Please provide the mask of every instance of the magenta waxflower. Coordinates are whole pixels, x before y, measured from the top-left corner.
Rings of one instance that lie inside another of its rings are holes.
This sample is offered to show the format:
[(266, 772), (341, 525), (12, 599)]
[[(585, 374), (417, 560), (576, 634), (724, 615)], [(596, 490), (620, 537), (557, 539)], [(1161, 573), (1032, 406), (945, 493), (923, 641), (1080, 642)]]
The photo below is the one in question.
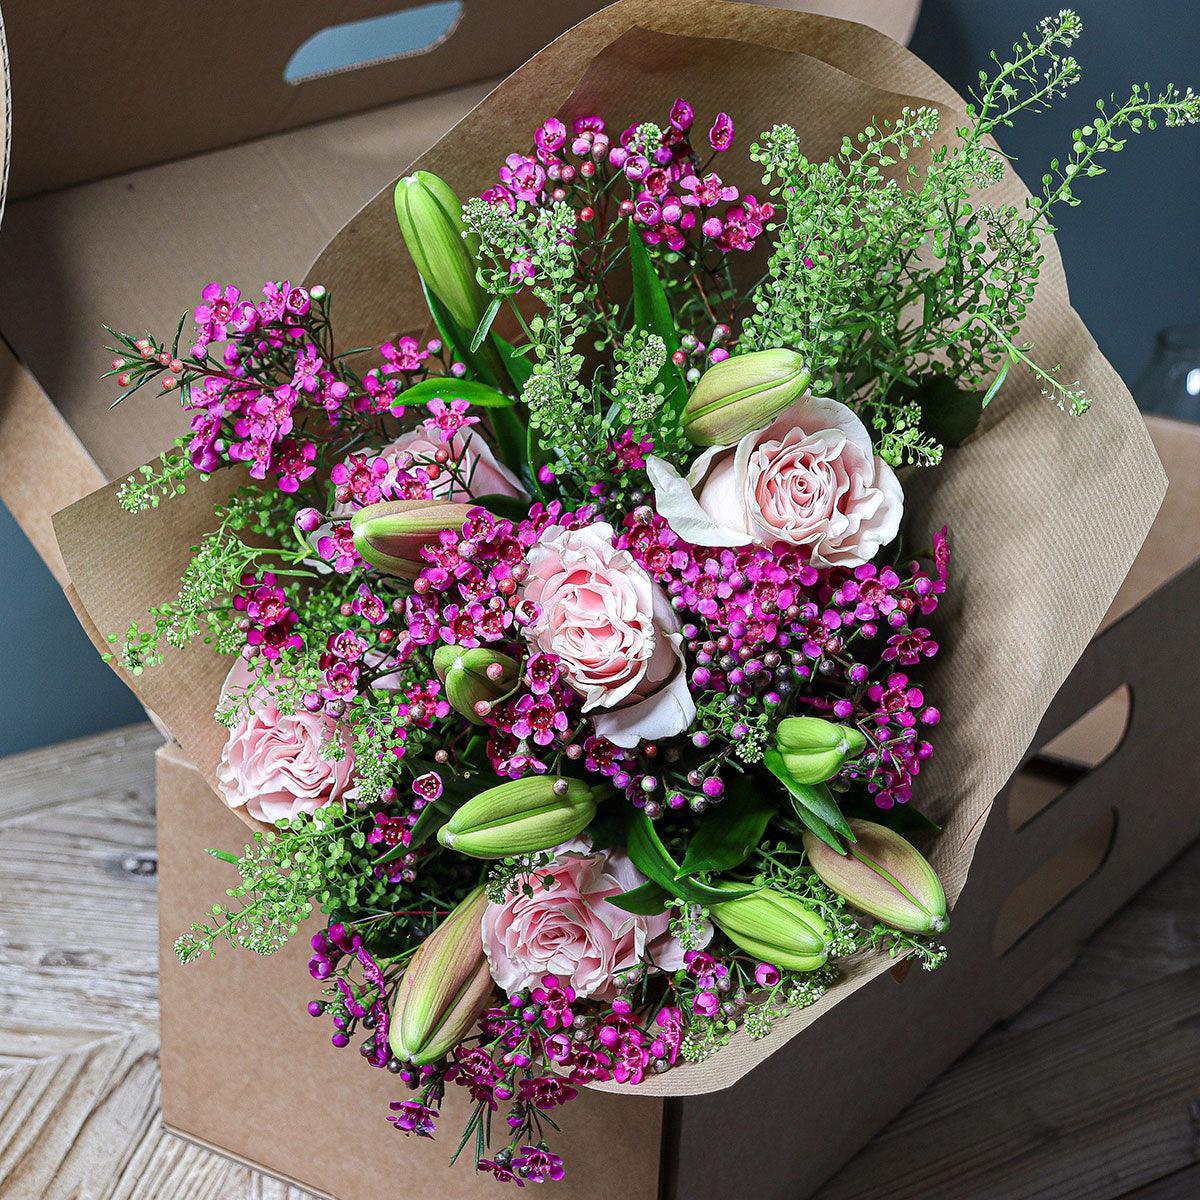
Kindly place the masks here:
[(442, 441), (450, 442), (459, 430), (468, 426), (479, 423), (479, 416), (467, 415), (470, 407), (469, 402), (462, 399), (452, 399), (448, 406), (442, 398), (433, 398), (426, 407), (431, 416), (422, 424), (428, 433), (437, 435)]
[(436, 1130), (436, 1121), (438, 1114), (436, 1110), (412, 1100), (390, 1102), (389, 1106), (395, 1115), (387, 1118), (398, 1129), (406, 1133), (414, 1133), (422, 1137), (433, 1138)]
[(310, 442), (300, 443), (287, 438), (277, 446), (271, 460), (271, 469), (278, 477), (278, 487), (284, 493), (295, 493), (299, 488), (300, 483), (312, 476), (316, 470), (315, 461), (317, 454), (316, 444)]
[(383, 374), (412, 373), (423, 370), (423, 365), (428, 356), (428, 349), (423, 349), (418, 340), (410, 336), (404, 336), (393, 342), (385, 342), (379, 347), (380, 354), (384, 361)]
[(576, 1089), (557, 1076), (551, 1075), (521, 1081), (517, 1099), (522, 1103), (529, 1104), (541, 1110), (551, 1109), (569, 1102), (578, 1094)]
[(676, 131), (685, 132), (691, 127), (694, 117), (694, 111), (691, 105), (683, 98), (677, 98), (673, 103), (670, 110), (669, 119), (671, 125)]
[(737, 187), (723, 184), (719, 176), (715, 172), (711, 172), (701, 179), (694, 175), (687, 175), (680, 180), (680, 188), (685, 193), (682, 197), (682, 204), (696, 207), (711, 207), (721, 202), (735, 201), (739, 195)]
[(240, 290), (232, 286), (221, 287), (217, 282), (211, 282), (202, 291), (202, 303), (194, 308), (194, 318), (196, 326), (196, 352), (200, 356), (209, 343), (225, 339), (241, 296)]
[(332, 525), (327, 533), (317, 540), (317, 552), (322, 558), (331, 563), (335, 571), (345, 574), (355, 569), (362, 561), (354, 542), (354, 537), (349, 522), (340, 522)]
[(523, 154), (514, 153), (509, 155), (499, 172), (500, 182), (511, 190), (516, 199), (537, 204), (544, 189), (547, 177), (545, 168), (535, 159)]
[(518, 1155), (513, 1158), (512, 1165), (522, 1176), (534, 1182), (557, 1181), (561, 1180), (565, 1173), (562, 1159), (543, 1147), (523, 1146)]
[(545, 154), (550, 154), (561, 149), (566, 142), (567, 132), (566, 127), (561, 120), (552, 117), (546, 120), (535, 132), (535, 143), (539, 151)]
[(725, 112), (719, 112), (709, 132), (709, 141), (714, 151), (723, 152), (729, 150), (733, 141), (734, 127), (732, 119)]
[(337, 489), (335, 498), (339, 504), (353, 504), (360, 507), (378, 503), (386, 498), (385, 489), (390, 493), (387, 483), (390, 465), (386, 459), (378, 456), (370, 458), (362, 454), (351, 454), (344, 462), (336, 464), (331, 470), (330, 477)]

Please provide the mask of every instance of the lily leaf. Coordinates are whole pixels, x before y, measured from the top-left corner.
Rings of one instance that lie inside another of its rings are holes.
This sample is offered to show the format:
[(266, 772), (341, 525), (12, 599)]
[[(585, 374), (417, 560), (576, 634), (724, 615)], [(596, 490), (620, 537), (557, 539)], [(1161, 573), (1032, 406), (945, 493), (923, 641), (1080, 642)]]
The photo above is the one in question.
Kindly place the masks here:
[(529, 502), (518, 497), (510, 496), (496, 493), (482, 495), (474, 498), (473, 502), (486, 509), (495, 516), (518, 522), (525, 520), (528, 516)]
[(471, 340), (470, 348), (473, 353), (478, 350), (489, 332), (502, 303), (502, 297), (494, 297), (488, 307), (478, 325)]
[(512, 407), (515, 401), (492, 387), (474, 380), (458, 379), (451, 376), (439, 376), (423, 379), (413, 384), (396, 396), (394, 404), (407, 406), (426, 403), (434, 399), (441, 399), (448, 402), (454, 399), (466, 399), (473, 407), (490, 408)]
[(671, 360), (670, 356), (680, 348), (679, 338), (665, 288), (654, 267), (650, 254), (634, 222), (629, 220), (628, 242), (633, 286), (634, 323), (636, 327), (657, 335), (665, 342), (668, 359), (659, 374), (658, 381), (663, 384), (668, 410), (675, 413), (681, 412), (687, 398), (687, 386), (683, 373)]
[(755, 794), (747, 779), (720, 803), (705, 812), (689, 845), (680, 868), (681, 875), (730, 870), (741, 864), (759, 844), (774, 811), (771, 805)]
[(608, 903), (635, 915), (651, 916), (664, 912), (671, 897), (671, 894), (654, 882), (650, 881), (629, 891), (608, 897)]
[(764, 753), (763, 764), (787, 790), (795, 813), (802, 823), (827, 844), (843, 855), (846, 851), (841, 837), (854, 842), (855, 836), (826, 784), (812, 785), (798, 784), (790, 777), (779, 751), (771, 749)]
[(915, 401), (921, 409), (920, 426), (922, 431), (948, 447), (958, 447), (977, 429), (984, 406), (994, 393), (985, 396), (978, 392), (961, 390), (950, 377), (934, 374), (918, 380), (915, 386), (903, 386), (897, 389), (907, 400)]
[(641, 812), (634, 811), (628, 822), (626, 848), (633, 863), (651, 881), (673, 895), (688, 902), (706, 905), (749, 895), (759, 889), (751, 886), (735, 890), (718, 889), (689, 878), (680, 878), (680, 869), (665, 848), (652, 822)]

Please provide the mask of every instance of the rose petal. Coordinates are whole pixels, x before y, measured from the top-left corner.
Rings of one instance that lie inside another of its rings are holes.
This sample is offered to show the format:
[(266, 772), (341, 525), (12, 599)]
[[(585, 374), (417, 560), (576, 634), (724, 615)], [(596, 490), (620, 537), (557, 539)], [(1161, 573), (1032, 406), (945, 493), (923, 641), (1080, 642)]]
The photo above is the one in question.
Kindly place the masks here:
[(717, 522), (705, 512), (693, 494), (691, 487), (669, 462), (654, 456), (647, 456), (646, 469), (655, 493), (656, 510), (680, 537), (696, 545), (733, 547), (746, 545), (749, 539), (746, 533)]

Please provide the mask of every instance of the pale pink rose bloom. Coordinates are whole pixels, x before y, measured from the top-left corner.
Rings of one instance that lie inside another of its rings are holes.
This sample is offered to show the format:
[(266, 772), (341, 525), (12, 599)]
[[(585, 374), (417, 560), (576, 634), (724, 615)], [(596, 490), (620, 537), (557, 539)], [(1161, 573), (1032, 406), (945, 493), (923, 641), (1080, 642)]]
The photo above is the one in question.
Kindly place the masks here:
[[(263, 688), (256, 689), (246, 706), (248, 710), (231, 729), (216, 773), (221, 792), (230, 808), (245, 807), (250, 816), (270, 824), (352, 796), (353, 749), (347, 744), (345, 757), (335, 761), (321, 756), (322, 746), (337, 733), (337, 723), (330, 717), (301, 710), (291, 715), (280, 714)], [(240, 697), (255, 678), (243, 661), (238, 659), (223, 684), (222, 695)]]
[[(646, 881), (623, 851), (591, 852), (587, 839), (577, 839), (554, 850), (555, 862), (538, 873), (553, 880), (549, 889), (537, 886), (532, 898), (519, 891), (500, 904), (489, 903), (481, 922), (483, 944), (494, 980), (508, 994), (536, 985), (547, 972), (570, 984), (579, 996), (611, 1000), (618, 992), (612, 976), (645, 961), (671, 973), (683, 965), (683, 948), (669, 930), (669, 915), (635, 916), (607, 902), (608, 898), (639, 886)], [(703, 945), (711, 939), (713, 929), (706, 921)]]
[(447, 469), (430, 485), (435, 498), (455, 501), (475, 499), (487, 495), (526, 498), (526, 493), (516, 475), (496, 458), (486, 439), (474, 429), (466, 428), (456, 433), (448, 443), (432, 436), (419, 427), (405, 433), (378, 453), (391, 464), (390, 474), (394, 476), (396, 456), (405, 452), (423, 460), (431, 460), (438, 449), (445, 449), (459, 465), (456, 469), (466, 487)]
[(584, 699), (582, 711), (591, 716), (596, 732), (622, 747), (677, 734), (687, 729), (696, 713), (683, 664), (679, 621), (666, 595), (626, 551), (612, 547), (613, 527), (601, 522), (579, 529), (550, 528), (528, 553), (524, 597), (540, 606), (540, 615), (524, 632), (540, 650), (557, 655), (572, 686)]
[(733, 447), (713, 447), (698, 457), (685, 481), (664, 459), (648, 459), (648, 472), (655, 488), (657, 510), (680, 536), (698, 545), (727, 546), (784, 542), (810, 551), (813, 566), (857, 566), (872, 560), (881, 548), (896, 537), (903, 512), (903, 492), (893, 469), (874, 453), (869, 433), (850, 408), (832, 399), (805, 397), (793, 404), (767, 428), (747, 434)]

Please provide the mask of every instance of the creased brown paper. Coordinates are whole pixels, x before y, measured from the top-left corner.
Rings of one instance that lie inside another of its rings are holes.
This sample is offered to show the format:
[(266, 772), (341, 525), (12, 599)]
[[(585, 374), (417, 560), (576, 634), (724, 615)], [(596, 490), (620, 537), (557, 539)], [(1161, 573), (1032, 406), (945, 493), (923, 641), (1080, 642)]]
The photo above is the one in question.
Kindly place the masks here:
[[(972, 853), (993, 800), (1015, 768), (1049, 702), (1090, 639), (1138, 551), (1165, 491), (1165, 479), (1133, 401), (1071, 308), (1057, 248), (1047, 239), (1042, 283), (1025, 328), (1041, 360), (1084, 382), (1095, 404), (1083, 419), (1063, 415), (1015, 370), (988, 412), (984, 431), (937, 468), (911, 476), (906, 485), (919, 536), (948, 524), (952, 531), (951, 591), (937, 619), (942, 652), (925, 679), (928, 697), (945, 715), (936, 737), (937, 753), (920, 780), (920, 805), (945, 827), (930, 854), (953, 903), (966, 883)], [(443, 174), (464, 197), (488, 185), (505, 153), (524, 146), (545, 116), (601, 112), (617, 130), (633, 119), (664, 112), (676, 96), (686, 96), (704, 117), (723, 109), (735, 118), (742, 153), (752, 136), (778, 122), (794, 124), (810, 157), (822, 157), (873, 120), (895, 116), (904, 105), (933, 103), (943, 111), (943, 129), (953, 128), (963, 101), (912, 54), (865, 27), (809, 15), (700, 0), (624, 0), (581, 24), (514, 74), (414, 165)], [(150, 513), (130, 517), (117, 509), (113, 486), (84, 499), (55, 518), (62, 552), (81, 602), (100, 630), (112, 632), (174, 592), (190, 546), (211, 524), (210, 504), (229, 483), (219, 478)], [(395, 227), (389, 188), (334, 237), (309, 276), (336, 294), (340, 338), (361, 346), (420, 324), (424, 311), (417, 280)], [(143, 701), (163, 719), (211, 784), (224, 734), (210, 718), (226, 665), (199, 646), (130, 682)], [(863, 956), (845, 965), (845, 976), (819, 1004), (784, 1019), (764, 1041), (740, 1035), (717, 1057), (646, 1081), (641, 1094), (678, 1095), (726, 1088), (836, 1003), (890, 965), (884, 957)], [(1010, 169), (988, 199), (1020, 202), (1028, 193)], [(740, 171), (733, 180), (753, 192), (754, 172)]]

